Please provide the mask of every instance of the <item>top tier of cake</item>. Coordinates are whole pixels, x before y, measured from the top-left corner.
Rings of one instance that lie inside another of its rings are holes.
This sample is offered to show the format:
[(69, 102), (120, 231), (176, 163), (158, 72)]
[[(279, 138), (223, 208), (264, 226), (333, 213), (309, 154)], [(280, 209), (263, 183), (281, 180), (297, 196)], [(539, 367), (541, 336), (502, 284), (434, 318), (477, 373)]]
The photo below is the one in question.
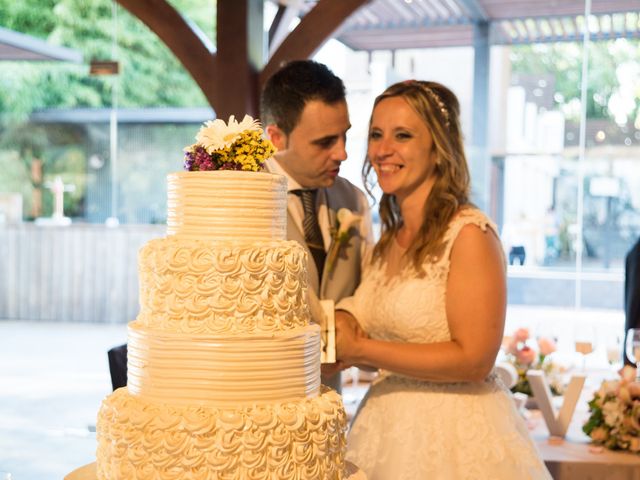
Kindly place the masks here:
[(263, 172), (223, 171), (198, 171), (196, 172), (179, 172), (168, 175), (168, 199), (167, 234), (198, 240), (232, 240), (239, 241), (282, 240), (286, 238), (287, 183), (285, 178), (279, 175)]

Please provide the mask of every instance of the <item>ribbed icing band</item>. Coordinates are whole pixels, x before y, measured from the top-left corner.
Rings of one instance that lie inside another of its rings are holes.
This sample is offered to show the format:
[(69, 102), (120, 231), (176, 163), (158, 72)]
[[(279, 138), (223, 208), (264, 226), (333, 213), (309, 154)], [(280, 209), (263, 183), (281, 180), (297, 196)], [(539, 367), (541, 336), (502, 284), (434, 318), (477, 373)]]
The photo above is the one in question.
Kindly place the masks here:
[(278, 240), (286, 238), (286, 194), (287, 186), (286, 179), (282, 176), (264, 172), (222, 171), (205, 171), (201, 172), (176, 172), (168, 175), (168, 199), (167, 234), (203, 240)]
[(136, 322), (130, 322), (128, 329), (128, 389), (131, 394), (148, 400), (175, 405), (201, 405), (221, 407), (290, 401), (313, 397), (318, 394), (320, 386), (320, 329), (316, 324), (270, 335), (238, 336), (225, 336), (177, 334), (147, 330)]

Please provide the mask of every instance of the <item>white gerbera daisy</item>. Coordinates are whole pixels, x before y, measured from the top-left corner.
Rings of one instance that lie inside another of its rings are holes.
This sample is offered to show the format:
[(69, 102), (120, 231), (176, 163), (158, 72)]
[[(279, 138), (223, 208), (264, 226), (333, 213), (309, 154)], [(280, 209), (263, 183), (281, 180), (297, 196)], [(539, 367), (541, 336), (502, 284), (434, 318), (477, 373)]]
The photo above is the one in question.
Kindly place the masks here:
[(233, 115), (229, 118), (229, 126), (231, 129), (232, 124), (236, 127), (238, 132), (250, 131), (252, 130), (261, 131), (261, 125), (259, 121), (255, 119), (248, 115), (245, 115), (242, 121), (239, 124), (235, 119)]
[(235, 142), (242, 132), (250, 130), (260, 130), (260, 123), (247, 114), (239, 124), (231, 114), (227, 125), (223, 120), (219, 119), (212, 121), (207, 121), (200, 129), (196, 136), (196, 140), (210, 155), (214, 152), (228, 147)]

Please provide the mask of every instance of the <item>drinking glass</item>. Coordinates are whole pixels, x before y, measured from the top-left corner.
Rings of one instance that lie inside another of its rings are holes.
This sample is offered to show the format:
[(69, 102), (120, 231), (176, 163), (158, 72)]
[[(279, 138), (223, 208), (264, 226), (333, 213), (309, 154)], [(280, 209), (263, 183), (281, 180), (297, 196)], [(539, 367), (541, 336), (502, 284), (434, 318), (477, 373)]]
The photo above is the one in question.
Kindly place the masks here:
[(626, 354), (628, 359), (632, 362), (636, 364), (637, 379), (640, 379), (640, 374), (637, 372), (640, 372), (640, 328), (633, 328), (628, 330), (626, 340)]
[(616, 368), (622, 360), (621, 336), (617, 335), (609, 337), (607, 341), (606, 348), (606, 352), (607, 360), (610, 366)]
[(595, 334), (593, 328), (590, 326), (581, 326), (576, 328), (574, 337), (575, 347), (575, 351), (582, 355), (582, 370), (586, 371), (586, 356), (594, 351), (594, 344)]

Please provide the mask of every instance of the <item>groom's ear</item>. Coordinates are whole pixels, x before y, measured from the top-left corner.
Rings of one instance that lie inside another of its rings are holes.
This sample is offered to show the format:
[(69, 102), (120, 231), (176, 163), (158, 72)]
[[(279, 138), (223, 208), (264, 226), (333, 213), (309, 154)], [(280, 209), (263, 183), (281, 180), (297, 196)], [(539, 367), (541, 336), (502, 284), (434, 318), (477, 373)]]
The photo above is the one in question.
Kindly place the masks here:
[(274, 145), (279, 151), (286, 150), (287, 142), (287, 135), (275, 124), (270, 124), (265, 127), (265, 131), (268, 137)]

